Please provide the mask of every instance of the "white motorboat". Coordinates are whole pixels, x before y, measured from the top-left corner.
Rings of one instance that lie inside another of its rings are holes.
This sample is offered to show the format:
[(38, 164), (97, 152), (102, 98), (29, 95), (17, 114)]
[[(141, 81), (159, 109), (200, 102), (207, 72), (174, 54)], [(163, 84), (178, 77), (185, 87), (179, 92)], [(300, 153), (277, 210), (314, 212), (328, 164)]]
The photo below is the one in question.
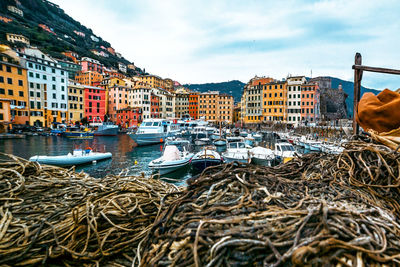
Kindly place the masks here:
[(250, 155), (249, 151), (244, 142), (231, 142), (233, 143), (228, 143), (227, 147), (227, 151), (222, 154), (223, 158), (224, 158), (225, 162), (229, 162), (238, 161), (244, 163), (250, 163)]
[(127, 133), (139, 146), (143, 145), (147, 145), (161, 143), (165, 142), (166, 138), (170, 136), (175, 136), (180, 130), (179, 125), (170, 121), (165, 120), (161, 119), (145, 119), (141, 124), (135, 133)]
[(102, 160), (108, 159), (112, 157), (112, 154), (108, 152), (104, 153), (94, 152), (90, 149), (85, 150), (77, 149), (79, 150), (74, 150), (72, 154), (68, 153), (67, 155), (53, 156), (39, 156), (41, 155), (32, 156), (29, 160), (43, 164), (59, 166), (73, 166), (86, 164), (96, 162)]
[(188, 165), (190, 161), (193, 156), (193, 153), (189, 152), (190, 142), (186, 140), (175, 140), (171, 141), (168, 141), (165, 145), (164, 149), (163, 154), (160, 158), (154, 160), (149, 163), (149, 168), (155, 171), (159, 171), (160, 175), (164, 175), (165, 174), (170, 173)]
[(343, 152), (344, 148), (340, 146), (333, 144), (327, 143), (325, 143), (321, 145), (321, 148), (322, 152), (333, 154), (339, 154)]
[(250, 150), (251, 162), (257, 165), (268, 166), (270, 166), (269, 167), (274, 165), (275, 156), (274, 152), (270, 149), (258, 146), (251, 149)]
[(275, 143), (275, 148), (274, 153), (278, 161), (285, 163), (289, 161), (295, 157), (296, 153), (295, 149), (292, 144), (291, 144), (285, 140), (284, 142), (279, 142), (279, 141)]
[(223, 163), (223, 159), (222, 158), (213, 146), (206, 146), (199, 152), (195, 154), (191, 160), (192, 167), (198, 171), (201, 171), (208, 167), (218, 165)]

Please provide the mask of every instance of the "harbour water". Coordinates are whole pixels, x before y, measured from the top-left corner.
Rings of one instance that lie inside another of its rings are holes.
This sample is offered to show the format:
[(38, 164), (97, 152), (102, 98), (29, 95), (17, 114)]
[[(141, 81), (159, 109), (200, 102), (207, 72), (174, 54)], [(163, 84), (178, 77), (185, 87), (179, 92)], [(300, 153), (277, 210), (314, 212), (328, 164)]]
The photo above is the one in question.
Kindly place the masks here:
[[(98, 162), (93, 164), (77, 167), (75, 171), (83, 171), (94, 177), (100, 178), (110, 174), (118, 174), (122, 172), (128, 175), (141, 175), (141, 173), (147, 176), (153, 172), (147, 167), (150, 161), (162, 156), (163, 144), (137, 147), (128, 135), (121, 134), (113, 137), (108, 137), (96, 136), (90, 140), (72, 140), (67, 138), (56, 136), (28, 136), (23, 139), (12, 139), (0, 140), (0, 152), (11, 154), (27, 159), (35, 155), (65, 155), (73, 151), (74, 148), (83, 148), (90, 147), (99, 152), (111, 152), (113, 156), (112, 159)], [(190, 168), (186, 168), (173, 173), (168, 174), (160, 179), (180, 185), (185, 184), (185, 180), (195, 175)]]

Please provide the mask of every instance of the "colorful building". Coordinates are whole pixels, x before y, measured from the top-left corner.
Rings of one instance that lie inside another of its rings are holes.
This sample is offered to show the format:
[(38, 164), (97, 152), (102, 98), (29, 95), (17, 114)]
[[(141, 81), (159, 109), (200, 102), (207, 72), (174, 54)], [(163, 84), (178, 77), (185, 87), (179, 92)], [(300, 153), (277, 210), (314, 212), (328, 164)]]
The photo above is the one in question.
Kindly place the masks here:
[(22, 35), (17, 34), (7, 33), (6, 36), (7, 41), (14, 43), (18, 42), (23, 43), (27, 45), (30, 45), (30, 40), (26, 37)]
[(244, 120), (245, 123), (259, 123), (263, 121), (263, 92), (266, 84), (270, 83), (274, 81), (274, 79), (269, 77), (259, 77), (255, 76), (245, 85), (244, 90), (246, 93), (246, 106)]
[(3, 106), (2, 110), (9, 107), (10, 111), (2, 111), (3, 119), (0, 118), (0, 121), (8, 121), (8, 114), (10, 114), (12, 123), (17, 124), (29, 124), (28, 92), (27, 77), (27, 70), (18, 63), (15, 58), (3, 53), (0, 53), (0, 98), (4, 100), (2, 106)]
[(219, 94), (218, 97), (218, 111), (219, 121), (227, 123), (232, 123), (233, 121), (233, 117), (234, 101), (233, 96), (226, 94)]
[(76, 82), (85, 85), (92, 86), (97, 85), (98, 87), (101, 83), (103, 79), (103, 75), (97, 72), (93, 71), (81, 71), (76, 73), (75, 80)]
[(30, 123), (40, 126), (49, 127), (53, 122), (57, 122), (61, 123), (66, 121), (67, 117), (67, 106), (68, 102), (67, 95), (68, 72), (59, 65), (56, 60), (53, 59), (36, 48), (24, 48), (19, 54), (22, 65), (28, 69), (29, 97), (30, 108), (31, 114)]
[(98, 61), (88, 57), (84, 57), (80, 60), (80, 64), (82, 67), (82, 72), (93, 71), (95, 72), (102, 73), (103, 71), (104, 66)]
[(319, 118), (319, 90), (318, 83), (306, 83), (301, 86), (301, 109), (302, 121), (305, 123), (312, 123), (316, 122)]
[(177, 118), (181, 118), (185, 116), (189, 115), (189, 93), (176, 93), (175, 98), (175, 115)]
[(73, 80), (74, 79), (76, 74), (80, 71), (81, 71), (81, 65), (75, 63), (70, 61), (57, 59), (58, 64), (64, 69), (68, 72), (68, 78)]
[(11, 112), (10, 104), (11, 100), (2, 98), (0, 98), (0, 133), (7, 131), (5, 130), (7, 126), (5, 125), (8, 125), (12, 123)]
[(164, 80), (160, 77), (155, 75), (146, 75), (144, 76), (139, 76), (138, 78), (140, 82), (142, 82), (147, 85), (153, 88), (161, 88), (165, 89), (165, 84)]
[(306, 76), (294, 76), (290, 77), (287, 77), (287, 122), (295, 126), (298, 126), (301, 122), (302, 115), (301, 110), (301, 86), (307, 81), (305, 77)]
[[(150, 90), (153, 91), (151, 92), (159, 97), (159, 108), (160, 118), (167, 119), (172, 119), (176, 118), (175, 113), (175, 101), (174, 99), (175, 97), (174, 93), (173, 93), (161, 88), (154, 88)], [(147, 118), (145, 115), (142, 117)]]
[(160, 100), (159, 96), (156, 95), (152, 93), (151, 96), (151, 118), (160, 118), (160, 114), (159, 110)]
[(105, 105), (106, 107), (106, 96), (105, 94), (106, 90), (102, 88), (84, 85), (84, 100), (85, 116), (88, 120), (90, 122), (99, 122), (104, 121), (104, 119), (106, 112)]
[(210, 91), (212, 92), (202, 93), (199, 96), (199, 117), (202, 118), (202, 116), (205, 120), (210, 121), (219, 121), (218, 112), (218, 100), (219, 92), (217, 91)]
[(125, 128), (134, 127), (139, 125), (142, 121), (142, 113), (141, 108), (135, 107), (126, 107), (128, 108), (121, 109), (117, 111), (117, 119), (116, 123), (122, 127)]
[(199, 117), (199, 94), (197, 93), (192, 93), (190, 94), (189, 95), (189, 113), (190, 117), (194, 119), (198, 119)]
[(81, 121), (85, 116), (84, 111), (84, 92), (85, 90), (83, 85), (77, 83), (72, 80), (69, 80), (68, 87), (68, 115), (67, 120), (69, 123), (73, 123)]
[(286, 81), (274, 81), (266, 84), (263, 88), (263, 107), (262, 105), (263, 111), (263, 121), (275, 121), (286, 122), (287, 116), (286, 112), (287, 104), (287, 85)]
[(132, 106), (130, 102), (131, 91), (133, 90), (132, 88), (121, 85), (113, 85), (106, 90), (107, 93), (108, 91), (108, 98), (107, 113), (112, 122), (117, 122), (117, 115), (119, 110), (122, 110)]

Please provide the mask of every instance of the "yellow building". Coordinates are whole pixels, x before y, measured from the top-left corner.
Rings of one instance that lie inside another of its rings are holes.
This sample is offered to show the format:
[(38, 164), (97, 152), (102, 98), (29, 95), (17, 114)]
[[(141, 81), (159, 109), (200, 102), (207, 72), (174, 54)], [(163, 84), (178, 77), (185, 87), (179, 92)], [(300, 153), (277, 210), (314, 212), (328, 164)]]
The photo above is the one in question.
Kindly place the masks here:
[(27, 72), (26, 68), (21, 67), (17, 59), (5, 53), (0, 53), (0, 99), (6, 99), (10, 101), (10, 107), (11, 121), (15, 124), (29, 124), (28, 92), (27, 81)]
[(233, 122), (233, 117), (234, 101), (233, 96), (226, 94), (219, 94), (218, 97), (218, 116), (219, 114), (218, 120), (222, 122), (229, 123), (229, 124)]
[(75, 82), (71, 80), (69, 80), (68, 87), (68, 112), (67, 121), (71, 123), (76, 123), (74, 122), (80, 121), (85, 117), (84, 114), (84, 86)]
[(161, 77), (154, 75), (147, 75), (143, 76), (140, 76), (138, 77), (139, 81), (147, 85), (148, 85), (153, 88), (161, 88), (166, 89), (165, 82)]
[(30, 40), (26, 37), (22, 35), (17, 34), (7, 33), (6, 35), (7, 41), (14, 43), (19, 42), (24, 43), (28, 45), (30, 45)]
[(270, 121), (277, 121), (286, 122), (287, 118), (287, 83), (284, 81), (275, 81), (266, 84), (263, 88), (263, 101), (262, 105), (263, 111), (263, 119), (265, 122)]
[(243, 115), (242, 115), (244, 123), (261, 123), (263, 120), (263, 92), (265, 85), (274, 81), (274, 79), (269, 77), (261, 77), (255, 76), (245, 85), (244, 90), (244, 97), (242, 97), (242, 102), (244, 99), (244, 110), (242, 110)]
[(210, 91), (212, 92), (203, 93), (199, 94), (199, 118), (204, 117), (204, 119), (208, 121), (217, 122), (221, 121), (227, 123), (232, 123), (233, 117), (233, 109), (234, 103), (233, 96), (225, 94), (221, 94), (217, 91)]

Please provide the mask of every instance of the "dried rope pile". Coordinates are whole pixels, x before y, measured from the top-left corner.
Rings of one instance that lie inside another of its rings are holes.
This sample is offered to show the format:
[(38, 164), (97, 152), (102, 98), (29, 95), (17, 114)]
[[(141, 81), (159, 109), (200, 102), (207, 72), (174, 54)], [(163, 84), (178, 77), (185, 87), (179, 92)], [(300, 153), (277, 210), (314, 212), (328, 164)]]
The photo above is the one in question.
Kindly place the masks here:
[(130, 266), (136, 254), (135, 250), (140, 241), (145, 237), (158, 213), (163, 202), (167, 205), (174, 197), (174, 193), (178, 193), (179, 189), (172, 185), (158, 180), (138, 177), (130, 177), (108, 176), (103, 179), (94, 179), (83, 173), (75, 173), (73, 169), (69, 170), (55, 167), (44, 166), (15, 157), (7, 158), (0, 162), (0, 266), (8, 266), (50, 263), (67, 265), (98, 264), (125, 265)]
[(234, 163), (207, 169), (196, 179), (190, 180), (188, 189), (170, 205), (164, 208), (157, 218), (152, 229), (141, 245), (140, 253), (132, 264), (144, 266), (242, 266), (246, 265), (265, 266), (319, 266), (323, 265), (344, 266), (400, 266), (400, 211), (399, 207), (400, 195), (399, 189), (400, 177), (400, 154), (383, 146), (361, 142), (352, 142), (347, 145), (345, 151), (339, 155), (311, 154), (274, 168), (256, 167)]

